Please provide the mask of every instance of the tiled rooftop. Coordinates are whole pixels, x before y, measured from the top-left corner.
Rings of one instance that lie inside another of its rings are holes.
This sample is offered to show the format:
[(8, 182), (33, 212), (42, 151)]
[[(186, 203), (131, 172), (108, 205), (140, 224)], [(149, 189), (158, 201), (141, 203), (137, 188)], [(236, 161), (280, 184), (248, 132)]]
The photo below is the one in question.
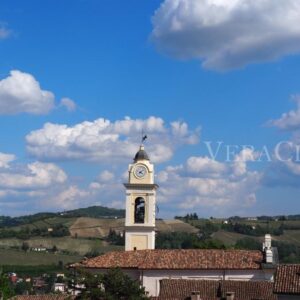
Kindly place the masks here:
[(9, 299), (12, 300), (71, 300), (75, 299), (75, 296), (65, 295), (53, 295), (50, 294), (46, 295), (23, 295), (15, 296)]
[(110, 252), (100, 256), (86, 260), (78, 264), (73, 265), (73, 267), (95, 268), (99, 268), (103, 269), (117, 267), (125, 268), (148, 269), (245, 269), (260, 269), (263, 261), (263, 254), (259, 251), (235, 250), (214, 250), (193, 249), (189, 250), (150, 250), (128, 251)]
[(276, 274), (274, 288), (274, 292), (278, 294), (289, 294), (300, 295), (300, 264), (296, 265), (282, 265), (278, 266)]
[(190, 298), (192, 292), (199, 292), (201, 300), (216, 300), (225, 298), (227, 292), (233, 292), (235, 296), (234, 300), (251, 300), (255, 299), (264, 300), (276, 300), (277, 296), (273, 294), (273, 282), (257, 281), (230, 281), (196, 280), (171, 280), (165, 279), (161, 281), (160, 290), (160, 294), (157, 299), (161, 300), (166, 299), (181, 300)]

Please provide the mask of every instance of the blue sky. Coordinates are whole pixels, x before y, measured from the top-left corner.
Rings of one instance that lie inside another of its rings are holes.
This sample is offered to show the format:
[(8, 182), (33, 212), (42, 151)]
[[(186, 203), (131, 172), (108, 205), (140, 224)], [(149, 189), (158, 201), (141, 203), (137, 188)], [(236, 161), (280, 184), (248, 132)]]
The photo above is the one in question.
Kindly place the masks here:
[[(0, 144), (0, 215), (17, 215), (39, 211), (57, 211), (96, 204), (123, 208), (125, 199), (122, 182), (126, 181), (126, 169), (137, 149), (142, 129), (149, 135), (146, 148), (156, 167), (156, 179), (160, 186), (158, 201), (161, 217), (168, 217), (194, 211), (202, 216), (259, 215), (292, 214), (299, 213), (300, 166), (297, 154), (300, 137), (300, 54), (300, 32), (299, 28), (300, 6), (297, 0), (258, 1), (224, 0), (145, 0), (115, 1), (102, 0), (26, 1), (4, 1), (0, 3)], [(283, 161), (276, 157), (276, 146), (282, 141), (288, 141), (280, 148), (291, 158)], [(215, 148), (220, 140), (222, 145), (215, 159), (211, 157), (206, 145), (207, 140)], [(228, 145), (235, 145), (234, 154), (227, 160)], [(268, 149), (271, 159), (262, 158), (262, 149)]]

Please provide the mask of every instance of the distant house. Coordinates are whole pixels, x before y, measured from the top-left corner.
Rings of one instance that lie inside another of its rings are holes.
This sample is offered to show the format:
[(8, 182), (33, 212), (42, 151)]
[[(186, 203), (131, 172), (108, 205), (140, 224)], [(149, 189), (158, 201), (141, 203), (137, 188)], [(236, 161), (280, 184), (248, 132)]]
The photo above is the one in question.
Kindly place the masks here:
[(274, 286), (274, 293), (278, 295), (278, 299), (282, 300), (293, 299), (300, 299), (300, 264), (296, 265), (296, 264), (292, 265), (279, 265), (277, 269)]
[(12, 272), (8, 274), (9, 278), (12, 283), (16, 283), (18, 281), (18, 277), (16, 273)]
[(77, 284), (73, 287), (75, 288), (69, 288), (68, 290), (68, 294), (71, 294), (73, 296), (78, 296), (81, 292), (81, 290), (85, 288), (85, 285), (83, 284)]
[(256, 217), (248, 217), (247, 220), (250, 221), (256, 221), (259, 219)]
[(59, 278), (64, 278), (65, 276), (65, 274), (63, 273), (56, 273), (56, 277), (58, 278), (61, 277)]
[(45, 247), (39, 246), (41, 247), (35, 247), (31, 248), (32, 251), (39, 252), (46, 252), (47, 250), (47, 248)]
[(59, 292), (63, 293), (67, 292), (67, 285), (64, 283), (55, 283), (53, 287), (54, 292)]
[(47, 283), (45, 281), (42, 277), (35, 277), (37, 278), (33, 278), (32, 283), (33, 281), (33, 285), (32, 285), (35, 291), (40, 294), (41, 293), (43, 294), (46, 287), (47, 287)]

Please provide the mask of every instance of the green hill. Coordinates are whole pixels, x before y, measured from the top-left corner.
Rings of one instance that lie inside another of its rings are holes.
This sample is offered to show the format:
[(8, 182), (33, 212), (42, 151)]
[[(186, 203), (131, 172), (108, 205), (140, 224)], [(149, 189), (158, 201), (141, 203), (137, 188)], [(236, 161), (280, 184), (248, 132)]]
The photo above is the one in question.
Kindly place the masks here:
[(4, 216), (0, 216), (0, 228), (7, 227), (11, 227), (25, 225), (29, 225), (41, 221), (48, 219), (57, 217), (72, 218), (82, 217), (101, 218), (110, 218), (114, 217), (116, 218), (120, 218), (125, 216), (125, 210), (121, 209), (117, 209), (100, 206), (91, 206), (93, 207), (82, 208), (66, 211), (61, 212), (53, 213), (44, 212), (30, 215), (16, 217)]

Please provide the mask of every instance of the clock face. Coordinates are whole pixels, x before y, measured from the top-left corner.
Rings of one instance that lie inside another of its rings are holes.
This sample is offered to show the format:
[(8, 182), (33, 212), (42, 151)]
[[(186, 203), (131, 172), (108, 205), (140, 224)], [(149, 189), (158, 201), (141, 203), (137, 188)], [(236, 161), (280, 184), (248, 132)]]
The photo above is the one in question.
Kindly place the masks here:
[(142, 165), (139, 165), (135, 167), (134, 172), (135, 176), (138, 178), (143, 178), (146, 174), (147, 173), (147, 169), (146, 167)]

